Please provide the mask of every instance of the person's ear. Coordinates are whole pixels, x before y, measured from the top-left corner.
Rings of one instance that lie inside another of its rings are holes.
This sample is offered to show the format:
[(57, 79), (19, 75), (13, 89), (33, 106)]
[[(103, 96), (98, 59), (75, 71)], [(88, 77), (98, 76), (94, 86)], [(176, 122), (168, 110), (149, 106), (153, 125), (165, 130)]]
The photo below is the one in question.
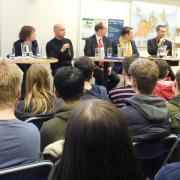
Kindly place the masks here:
[(122, 75), (124, 76), (128, 75), (127, 74), (123, 68), (122, 73)]
[(55, 89), (55, 94), (57, 98), (61, 98), (61, 97), (58, 91)]
[(93, 78), (94, 72), (92, 72), (91, 76), (91, 80)]
[(17, 93), (16, 99), (19, 100), (21, 96), (21, 89), (19, 89)]
[(131, 85), (133, 89), (136, 89), (137, 87), (135, 80), (132, 78), (131, 79)]

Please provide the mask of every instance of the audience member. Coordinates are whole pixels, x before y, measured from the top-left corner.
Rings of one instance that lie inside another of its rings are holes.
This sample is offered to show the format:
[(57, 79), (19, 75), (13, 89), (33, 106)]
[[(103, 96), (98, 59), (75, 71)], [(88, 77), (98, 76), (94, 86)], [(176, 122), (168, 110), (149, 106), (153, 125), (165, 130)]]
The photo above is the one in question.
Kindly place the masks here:
[(54, 80), (54, 84), (56, 89), (56, 96), (62, 98), (62, 106), (55, 114), (54, 118), (44, 123), (41, 129), (41, 144), (42, 150), (48, 145), (64, 137), (64, 132), (65, 134), (68, 119), (73, 108), (77, 106), (81, 101), (82, 97), (84, 93), (84, 79), (79, 69), (70, 67), (64, 67), (59, 69), (56, 73)]
[(95, 66), (94, 62), (90, 59), (87, 57), (85, 56), (80, 58), (74, 62), (74, 67), (75, 67), (81, 70), (82, 74), (84, 78), (84, 89), (86, 90), (84, 95), (84, 99), (90, 99), (94, 98), (106, 100), (109, 100), (106, 88), (104, 86), (96, 85), (97, 84), (92, 85), (90, 82), (93, 76)]
[(180, 174), (180, 162), (176, 162), (174, 163), (168, 164), (160, 169), (156, 175), (154, 179), (155, 180), (179, 180)]
[(31, 117), (48, 117), (52, 118), (56, 109), (60, 107), (60, 103), (58, 99), (50, 92), (50, 77), (48, 72), (44, 66), (40, 65), (36, 65), (34, 64), (29, 68), (27, 72), (26, 83), (26, 95), (24, 100), (23, 101), (19, 101), (16, 107), (15, 113), (16, 117), (22, 120), (24, 120)]
[(56, 167), (54, 175), (53, 180), (71, 180), (69, 179), (78, 180), (107, 180), (124, 179), (142, 180), (144, 179), (138, 162), (137, 157), (133, 149), (132, 144), (128, 131), (126, 121), (124, 117), (120, 111), (108, 102), (94, 99), (85, 101), (77, 107), (73, 111), (69, 119), (69, 122), (65, 137), (65, 142), (62, 157), (60, 162)]
[(11, 63), (1, 62), (0, 63), (0, 120), (0, 155), (1, 153), (0, 160), (0, 169), (20, 165), (24, 163), (28, 163), (40, 160), (39, 159), (40, 151), (40, 135), (38, 130), (33, 124), (29, 124), (21, 121), (15, 117), (14, 112), (15, 103), (17, 102), (21, 94), (21, 85), (23, 77), (23, 73), (18, 67), (17, 65)]
[(168, 108), (171, 121), (171, 131), (174, 133), (179, 135), (180, 133), (180, 120), (177, 116), (180, 112), (180, 69), (179, 69), (176, 74), (175, 79), (174, 85), (173, 86), (173, 90), (175, 94), (175, 97), (169, 100), (168, 104)]
[(146, 141), (150, 141), (154, 140), (157, 141), (169, 135), (170, 129), (168, 111), (165, 100), (159, 97), (151, 95), (157, 83), (159, 76), (159, 70), (157, 65), (153, 61), (147, 60), (136, 60), (130, 65), (129, 73), (131, 77), (131, 81), (132, 87), (136, 93), (135, 95), (127, 100), (126, 105), (121, 109), (128, 121), (128, 126), (133, 138), (133, 141), (141, 142)]
[[(107, 53), (107, 48), (110, 48), (111, 46), (110, 40), (106, 37), (107, 31), (107, 26), (103, 23), (101, 22), (95, 25), (95, 34), (87, 39), (85, 43), (84, 52), (85, 56), (92, 57), (96, 56), (95, 55), (95, 49), (98, 48), (102, 49), (103, 48), (105, 56)], [(109, 64), (108, 65), (108, 91), (115, 87), (119, 82), (120, 80), (118, 75), (113, 71), (113, 67)], [(97, 65), (94, 71), (95, 83), (98, 85), (102, 85), (103, 83), (103, 71), (104, 63), (102, 62), (96, 62), (96, 66)]]
[(123, 64), (122, 78), (124, 81), (124, 86), (110, 91), (109, 94), (109, 96), (113, 104), (117, 106), (115, 107), (122, 108), (125, 104), (125, 100), (126, 102), (127, 98), (129, 98), (135, 94), (135, 92), (133, 90), (131, 85), (130, 76), (128, 72), (130, 65), (133, 62), (132, 58), (127, 58), (123, 61), (122, 65)]
[(172, 81), (168, 81), (167, 79), (168, 71), (168, 66), (167, 62), (161, 59), (157, 59), (156, 61), (155, 59), (155, 63), (158, 65), (159, 69), (159, 79), (155, 88), (153, 92), (153, 95), (162, 97), (163, 98), (167, 100), (168, 100), (174, 97), (174, 93), (172, 89), (173, 85), (173, 82)]
[[(22, 43), (26, 43), (30, 45), (32, 52), (33, 55), (36, 55), (37, 50), (38, 46), (38, 44), (35, 38), (36, 38), (36, 31), (34, 27), (30, 26), (23, 26), (19, 33), (19, 40), (15, 41), (13, 46), (15, 49), (15, 56), (22, 56)], [(25, 83), (26, 77), (26, 73), (28, 69), (30, 66), (30, 64), (18, 64), (19, 68), (20, 67), (24, 74), (23, 78), (21, 95), (21, 99), (24, 99), (26, 91), (26, 87)]]
[(46, 51), (47, 57), (54, 58), (58, 59), (58, 62), (56, 63), (51, 64), (52, 76), (54, 77), (57, 70), (62, 67), (67, 66), (72, 66), (71, 62), (73, 58), (74, 53), (73, 48), (73, 47), (72, 43), (70, 39), (65, 38), (66, 30), (64, 26), (65, 25), (60, 24), (56, 24), (55, 26), (54, 24), (54, 31), (55, 37), (46, 44)]

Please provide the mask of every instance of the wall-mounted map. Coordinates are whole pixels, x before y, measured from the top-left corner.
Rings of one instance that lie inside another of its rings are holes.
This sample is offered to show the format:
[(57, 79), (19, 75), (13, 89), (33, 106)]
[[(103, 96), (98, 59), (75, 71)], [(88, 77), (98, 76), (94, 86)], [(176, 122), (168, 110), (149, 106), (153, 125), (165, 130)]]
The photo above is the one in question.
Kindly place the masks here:
[(131, 21), (131, 25), (134, 29), (135, 35), (135, 39), (138, 47), (146, 47), (147, 44), (147, 40), (152, 38), (155, 37), (156, 33), (155, 29), (157, 25), (161, 24), (162, 25), (166, 25), (167, 27), (167, 38), (171, 40), (174, 38), (176, 30), (177, 18), (177, 8), (174, 6), (165, 5), (161, 4), (145, 3), (146, 2), (133, 1), (132, 4)]

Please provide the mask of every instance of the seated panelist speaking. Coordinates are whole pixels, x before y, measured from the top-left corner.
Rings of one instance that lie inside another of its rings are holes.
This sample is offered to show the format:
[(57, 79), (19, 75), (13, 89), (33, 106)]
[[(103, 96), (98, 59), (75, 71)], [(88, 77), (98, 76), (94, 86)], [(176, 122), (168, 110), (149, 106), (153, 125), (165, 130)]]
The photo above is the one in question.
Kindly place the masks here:
[[(147, 45), (147, 50), (149, 54), (153, 56), (157, 56), (158, 52), (158, 48), (159, 48), (166, 45), (167, 47), (167, 54), (168, 56), (172, 56), (172, 42), (168, 40), (165, 38), (166, 34), (166, 26), (162, 25), (158, 25), (156, 28), (156, 32), (157, 34), (155, 38), (148, 40)], [(170, 79), (173, 80), (175, 79), (175, 76), (172, 70), (170, 64), (171, 66), (170, 62), (168, 62), (169, 66), (168, 67), (169, 72), (168, 76), (172, 78)]]

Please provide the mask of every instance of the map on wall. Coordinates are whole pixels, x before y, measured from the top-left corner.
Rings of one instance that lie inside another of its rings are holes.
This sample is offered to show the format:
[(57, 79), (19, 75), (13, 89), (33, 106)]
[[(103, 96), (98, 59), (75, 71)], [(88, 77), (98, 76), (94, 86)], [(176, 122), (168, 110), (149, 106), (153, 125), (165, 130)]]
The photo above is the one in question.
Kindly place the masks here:
[(155, 30), (156, 26), (160, 24), (162, 25), (166, 25), (167, 29), (167, 33), (166, 38), (171, 40), (174, 39), (176, 30), (177, 10), (178, 9), (174, 6), (159, 4), (141, 2), (137, 1), (133, 1), (132, 3), (131, 20), (131, 25), (134, 29), (135, 39), (136, 42), (138, 47), (146, 47), (147, 43), (147, 40), (152, 38), (156, 36), (156, 32)]

